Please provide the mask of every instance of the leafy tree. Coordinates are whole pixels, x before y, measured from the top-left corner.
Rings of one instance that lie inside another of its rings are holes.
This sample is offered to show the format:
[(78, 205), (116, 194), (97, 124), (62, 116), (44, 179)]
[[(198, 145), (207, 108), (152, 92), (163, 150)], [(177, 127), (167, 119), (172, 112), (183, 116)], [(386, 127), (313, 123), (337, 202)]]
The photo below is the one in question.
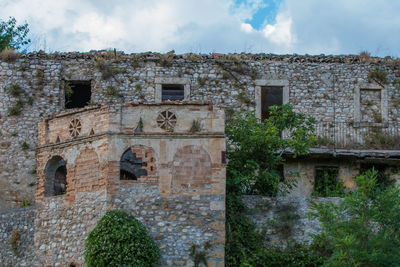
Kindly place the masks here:
[(372, 169), (359, 176), (355, 179), (358, 188), (353, 192), (346, 195), (345, 199), (340, 204), (336, 205), (330, 202), (326, 203), (312, 203), (312, 216), (318, 219), (322, 224), (322, 230), (321, 234), (314, 236), (314, 247), (329, 257), (325, 266), (400, 266), (400, 191), (399, 187), (389, 186), (383, 190), (376, 186), (378, 172)]
[(90, 232), (86, 240), (84, 256), (86, 266), (91, 267), (122, 266), (149, 267), (156, 266), (160, 255), (159, 249), (147, 232), (146, 228), (137, 220), (123, 211), (114, 210), (106, 213), (98, 223), (94, 229)]
[[(262, 122), (255, 117), (254, 112), (244, 112), (235, 113), (231, 121), (226, 128), (226, 134), (232, 148), (227, 154), (229, 160), (227, 167), (227, 191), (226, 208), (227, 212), (226, 235), (226, 266), (246, 266), (245, 263), (253, 262), (253, 257), (262, 254), (265, 248), (264, 241), (265, 237), (264, 233), (257, 231), (255, 223), (247, 216), (247, 209), (241, 200), (242, 194), (260, 194), (268, 196), (276, 196), (280, 191), (282, 182), (286, 185), (286, 189), (290, 188), (290, 183), (283, 181), (279, 174), (278, 165), (283, 162), (282, 154), (289, 149), (295, 157), (307, 153), (314, 140), (312, 135), (314, 119), (308, 118), (303, 114), (295, 113), (290, 105), (279, 106), (275, 106), (270, 109), (270, 117)], [(287, 135), (285, 139), (280, 136), (283, 132)]]
[(22, 46), (27, 45), (31, 40), (26, 38), (29, 31), (28, 24), (26, 23), (22, 25), (16, 25), (16, 20), (14, 17), (10, 17), (8, 21), (0, 21), (0, 52), (7, 48), (19, 49)]
[[(279, 192), (279, 183), (282, 182), (277, 166), (283, 162), (282, 154), (286, 151), (291, 151), (294, 157), (306, 154), (309, 148), (315, 140), (312, 134), (314, 129), (312, 125), (316, 122), (312, 117), (308, 118), (303, 114), (294, 112), (291, 105), (287, 104), (280, 106), (272, 106), (270, 109), (270, 117), (262, 122), (254, 116), (254, 112), (235, 113), (230, 123), (226, 128), (226, 134), (233, 148), (227, 155), (229, 160), (227, 168), (227, 180), (228, 186), (233, 185), (228, 189), (241, 190), (248, 194), (258, 194), (270, 196), (276, 196)], [(282, 133), (286, 134), (286, 138), (281, 137)]]

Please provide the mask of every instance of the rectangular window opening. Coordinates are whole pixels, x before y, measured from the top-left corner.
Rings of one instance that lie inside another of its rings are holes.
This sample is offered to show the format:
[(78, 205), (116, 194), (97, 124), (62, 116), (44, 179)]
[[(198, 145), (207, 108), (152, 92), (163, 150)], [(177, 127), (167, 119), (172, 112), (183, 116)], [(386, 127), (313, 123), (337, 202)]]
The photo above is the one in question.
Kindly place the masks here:
[(325, 197), (340, 196), (343, 191), (343, 183), (339, 179), (339, 171), (338, 167), (327, 166), (329, 167), (319, 167), (315, 168), (314, 185), (314, 190), (313, 195), (319, 197)]
[(163, 84), (162, 87), (162, 101), (166, 101), (168, 100), (175, 101), (179, 101), (184, 100), (184, 85), (182, 84)]
[(381, 106), (382, 100), (381, 96), (382, 94), (382, 90), (376, 89), (360, 89), (360, 108), (361, 122), (374, 123), (382, 123), (383, 120)]
[(283, 87), (279, 86), (266, 86), (261, 88), (261, 108), (262, 106), (261, 115), (261, 119), (264, 120), (268, 118), (269, 116), (269, 111), (270, 107), (276, 105), (281, 106), (283, 103)]
[(67, 109), (80, 108), (87, 106), (91, 99), (91, 81), (67, 81), (64, 89), (65, 101), (65, 108)]

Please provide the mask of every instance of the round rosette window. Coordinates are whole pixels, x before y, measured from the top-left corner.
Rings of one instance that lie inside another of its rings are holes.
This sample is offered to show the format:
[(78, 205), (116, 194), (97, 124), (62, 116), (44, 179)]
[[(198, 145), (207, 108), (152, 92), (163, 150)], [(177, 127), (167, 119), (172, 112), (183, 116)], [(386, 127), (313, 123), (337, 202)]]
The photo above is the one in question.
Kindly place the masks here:
[(80, 120), (75, 118), (70, 121), (69, 128), (69, 132), (71, 137), (75, 137), (79, 136), (81, 131), (82, 127)]
[(160, 113), (159, 114), (157, 118), (157, 123), (160, 128), (166, 131), (170, 131), (171, 132), (173, 131), (177, 121), (176, 115), (172, 112), (167, 110)]

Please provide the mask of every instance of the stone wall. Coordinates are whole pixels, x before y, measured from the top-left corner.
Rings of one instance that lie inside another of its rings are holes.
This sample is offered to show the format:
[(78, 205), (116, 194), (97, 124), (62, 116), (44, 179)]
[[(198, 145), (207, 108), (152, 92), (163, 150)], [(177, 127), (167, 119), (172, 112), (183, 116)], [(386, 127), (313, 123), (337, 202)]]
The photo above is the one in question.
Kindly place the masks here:
[(67, 204), (63, 195), (46, 198), (45, 200), (38, 203), (36, 223), (35, 240), (34, 246), (36, 255), (35, 260), (35, 266), (71, 266), (72, 263), (76, 266), (82, 266), (83, 262), (83, 255), (85, 241), (88, 234), (94, 227), (107, 210), (106, 191), (97, 191), (93, 192), (83, 192), (75, 194), (75, 202)]
[[(256, 224), (260, 230), (265, 228), (266, 232), (266, 242), (279, 245), (285, 245), (285, 242), (292, 239), (297, 242), (303, 244), (309, 244), (312, 240), (310, 234), (316, 234), (321, 230), (319, 220), (310, 219), (308, 215), (310, 208), (310, 204), (311, 200), (317, 203), (329, 201), (338, 204), (341, 200), (341, 198), (317, 198), (293, 197), (275, 197), (277, 198), (260, 196), (244, 196), (242, 200), (249, 209), (250, 213), (249, 215)], [(280, 220), (281, 216), (285, 218), (284, 220)]]
[(213, 245), (209, 257), (209, 266), (223, 267), (225, 236), (225, 201), (221, 196), (201, 195), (188, 196), (176, 195), (171, 195), (167, 197), (162, 197), (157, 186), (153, 186), (137, 184), (126, 185), (121, 186), (118, 194), (113, 199), (114, 208), (127, 210), (133, 216), (144, 224), (150, 234), (154, 239), (161, 250), (162, 257), (160, 261), (160, 266), (193, 266), (193, 262), (190, 257), (190, 247), (195, 244), (201, 247), (206, 241)]
[[(0, 267), (9, 267), (32, 266), (35, 257), (34, 240), (35, 225), (34, 222), (36, 215), (36, 208), (32, 206), (30, 207), (21, 208), (0, 212)], [(15, 244), (15, 251), (12, 247), (12, 244)]]
[[(134, 184), (122, 186), (119, 191), (112, 199), (110, 208), (117, 209), (124, 209), (144, 224), (162, 251), (161, 266), (188, 266), (192, 264), (189, 254), (189, 249), (192, 244), (201, 244), (206, 241), (210, 241), (214, 244), (209, 257), (210, 266), (218, 266), (220, 256), (224, 254), (224, 224), (225, 214), (223, 202), (218, 197), (204, 196), (171, 196), (167, 198), (161, 197), (157, 186)], [(105, 201), (104, 194), (98, 192), (78, 195), (79, 203), (68, 209), (62, 207), (60, 197), (45, 204), (46, 212), (41, 215), (39, 221), (54, 233), (50, 236), (46, 236), (49, 232), (36, 232), (35, 239), (41, 242), (40, 247), (34, 247), (34, 236), (35, 228), (34, 220), (36, 213), (35, 207), (21, 208), (0, 214), (0, 266), (45, 266), (46, 262), (57, 262), (56, 266), (67, 266), (72, 263), (77, 264), (82, 263), (82, 248), (87, 234), (105, 212)], [(307, 214), (310, 208), (310, 198), (298, 197), (279, 197), (275, 198), (259, 196), (244, 196), (243, 201), (250, 210), (250, 216), (256, 222), (260, 229), (266, 229), (266, 240), (275, 244), (284, 244), (285, 240), (292, 238), (304, 244), (309, 244), (312, 239), (308, 235), (317, 233), (320, 228), (318, 221), (310, 220)], [(289, 236), (283, 235), (270, 222), (289, 210), (299, 215), (294, 224)], [(13, 254), (9, 243), (12, 233), (17, 228), (21, 234), (21, 244), (18, 257)], [(337, 204), (341, 198), (313, 198), (312, 201), (321, 202), (332, 201)], [(35, 256), (37, 251), (44, 253), (46, 257)], [(56, 260), (55, 255), (61, 255)]]
[[(0, 176), (0, 208), (15, 207), (25, 200), (33, 201), (36, 181), (34, 149), (37, 143), (37, 135), (36, 122), (42, 117), (63, 111), (65, 104), (66, 81), (76, 81), (91, 80), (92, 96), (89, 104), (106, 104), (111, 106), (118, 103), (134, 101), (157, 102), (160, 96), (160, 89), (163, 82), (183, 84), (185, 89), (185, 100), (212, 101), (215, 105), (227, 108), (228, 114), (233, 110), (240, 109), (256, 110), (256, 90), (262, 85), (286, 84), (288, 91), (288, 100), (296, 110), (312, 115), (321, 121), (334, 122), (343, 122), (345, 129), (363, 120), (378, 122), (372, 116), (379, 117), (378, 105), (372, 101), (368, 101), (369, 93), (363, 92), (364, 87), (381, 90), (381, 101), (385, 106), (385, 110), (381, 110), (382, 122), (396, 123), (400, 122), (398, 103), (400, 93), (393, 82), (397, 79), (399, 66), (398, 61), (387, 58), (361, 58), (357, 56), (283, 56), (260, 54), (222, 55), (218, 54), (208, 55), (162, 55), (149, 53), (127, 55), (110, 52), (92, 52), (88, 53), (23, 54), (14, 62), (0, 62), (0, 165), (2, 169)], [(382, 87), (368, 82), (368, 74), (378, 66), (388, 73), (388, 82)], [(11, 108), (20, 109), (21, 115), (10, 115)], [(15, 85), (19, 86), (21, 90), (15, 90)]]

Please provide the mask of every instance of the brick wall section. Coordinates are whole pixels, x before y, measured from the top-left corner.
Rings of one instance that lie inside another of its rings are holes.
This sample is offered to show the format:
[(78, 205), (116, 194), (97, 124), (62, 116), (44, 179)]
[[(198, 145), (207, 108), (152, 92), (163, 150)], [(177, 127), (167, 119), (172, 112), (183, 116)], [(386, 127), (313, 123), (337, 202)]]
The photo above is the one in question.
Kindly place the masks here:
[(158, 183), (159, 178), (157, 174), (157, 170), (156, 157), (155, 153), (153, 149), (149, 147), (139, 145), (137, 146), (133, 146), (130, 148), (135, 155), (136, 153), (136, 157), (142, 159), (142, 163), (145, 163), (145, 166), (142, 166), (142, 169), (145, 169), (147, 172), (147, 176), (141, 176), (136, 180), (138, 181), (132, 180), (121, 180), (121, 185), (138, 182), (139, 183), (154, 185), (157, 185)]
[(190, 145), (191, 146), (186, 146), (178, 150), (175, 155), (172, 164), (172, 188), (173, 192), (177, 193), (181, 191), (190, 190), (188, 191), (194, 190), (193, 191), (205, 189), (210, 189), (211, 179), (212, 174), (211, 165), (211, 160), (209, 155), (202, 147)]
[[(66, 179), (67, 184), (65, 196), (65, 200), (73, 203), (76, 193), (83, 192), (105, 190), (107, 186), (108, 164), (107, 162), (100, 162), (99, 157), (95, 149), (90, 147), (90, 144), (84, 146), (77, 141), (65, 146), (65, 145), (44, 149), (40, 149), (37, 154), (37, 166), (38, 182), (35, 196), (36, 200), (43, 200), (44, 198), (46, 176), (45, 175), (45, 171), (47, 163), (52, 157), (59, 156), (63, 158), (66, 163), (67, 174)], [(96, 148), (98, 152), (104, 155), (107, 153), (108, 143), (104, 142)], [(73, 150), (77, 155), (74, 161), (71, 157)]]
[[(91, 136), (91, 132), (98, 134), (107, 132), (109, 128), (109, 117), (108, 108), (104, 107), (102, 108), (88, 107), (86, 111), (84, 110), (78, 113), (69, 111), (64, 112), (57, 116), (56, 115), (56, 119), (52, 119), (48, 121), (48, 125), (46, 128), (47, 144), (53, 144), (57, 143), (57, 138), (61, 142), (69, 141), (75, 138), (70, 134), (70, 129), (71, 121), (75, 119), (80, 122), (81, 127), (79, 135), (75, 137), (84, 137)], [(44, 144), (39, 142), (39, 146)]]
[(120, 184), (120, 178), (119, 180), (120, 174), (119, 165), (119, 161), (109, 161), (105, 163), (103, 169), (106, 176), (107, 177), (106, 182), (107, 194), (109, 197), (113, 195), (117, 194)]
[(75, 161), (74, 168), (73, 182), (75, 185), (75, 193), (80, 192), (85, 192), (103, 190), (105, 189), (105, 179), (101, 177), (100, 172), (99, 162), (97, 153), (92, 149), (87, 148), (79, 152), (78, 156)]

